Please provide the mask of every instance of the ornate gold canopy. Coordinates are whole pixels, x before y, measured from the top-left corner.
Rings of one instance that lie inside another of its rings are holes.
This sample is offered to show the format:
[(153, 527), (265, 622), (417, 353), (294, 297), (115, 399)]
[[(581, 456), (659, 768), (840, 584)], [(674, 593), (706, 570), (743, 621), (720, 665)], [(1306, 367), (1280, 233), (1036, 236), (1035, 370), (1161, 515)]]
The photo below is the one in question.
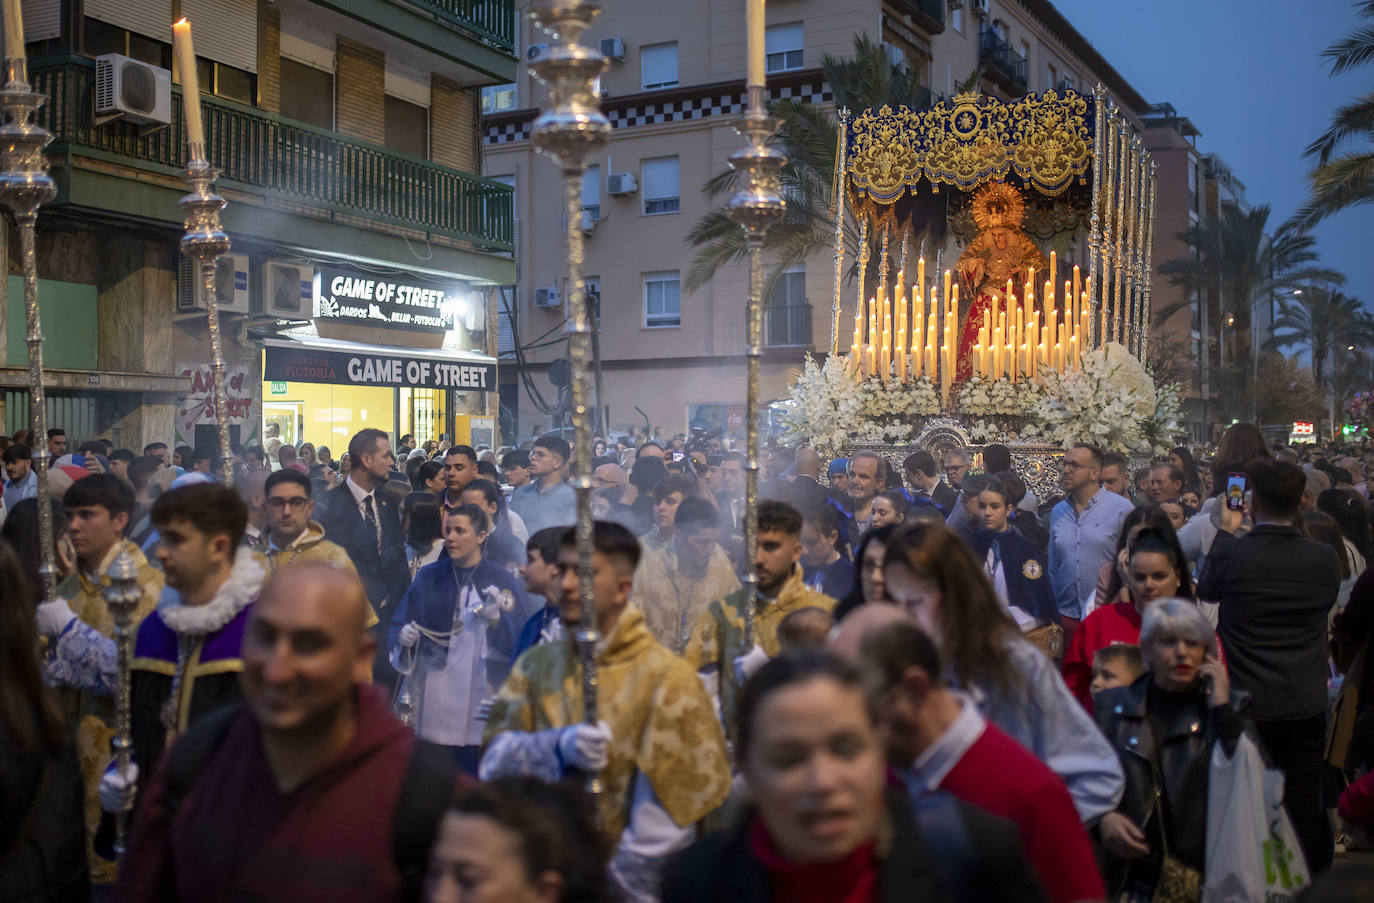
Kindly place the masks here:
[(925, 111), (885, 106), (860, 112), (849, 125), (848, 180), (855, 200), (891, 206), (908, 193), (915, 195), (924, 177), (936, 192), (943, 183), (966, 191), (986, 182), (1005, 180), (1010, 174), (1047, 197), (1063, 194), (1076, 179), (1084, 180), (1092, 161), (1094, 98), (1069, 91), (1050, 90), (1009, 104), (978, 94), (960, 94)]

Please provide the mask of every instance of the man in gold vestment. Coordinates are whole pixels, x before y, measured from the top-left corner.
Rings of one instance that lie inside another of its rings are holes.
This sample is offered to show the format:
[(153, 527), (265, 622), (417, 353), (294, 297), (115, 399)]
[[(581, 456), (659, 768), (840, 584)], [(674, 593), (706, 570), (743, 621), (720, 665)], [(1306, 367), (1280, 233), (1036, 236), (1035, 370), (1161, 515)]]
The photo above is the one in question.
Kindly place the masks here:
[(155, 608), (164, 584), (162, 573), (149, 564), (139, 547), (123, 538), (135, 508), (134, 492), (127, 484), (111, 474), (94, 474), (74, 483), (63, 498), (70, 521), (68, 532), (76, 556), (76, 571), (58, 586), (59, 600), (40, 606), (39, 629), (50, 638), (50, 654), (45, 663), (45, 676), (56, 688), (62, 706), (73, 729), (86, 792), (85, 812), (92, 883), (107, 886), (115, 879), (115, 863), (95, 855), (91, 843), (102, 818), (97, 785), (111, 757), (110, 742), (114, 735), (113, 683), (117, 669), (113, 642), (114, 621), (102, 593), (110, 584), (108, 570), (121, 552), (128, 553), (136, 568), (139, 597), (130, 628), (135, 632), (143, 618)]
[[(706, 694), (692, 669), (652, 637), (641, 611), (628, 602), (640, 549), (632, 533), (617, 524), (598, 522), (595, 526), (594, 581), (596, 626), (601, 635), (597, 660), (599, 724), (584, 723), (581, 670), (572, 636), (533, 647), (520, 657), (492, 705), (485, 738), (486, 746), (479, 773), (484, 780), (517, 773), (556, 781), (570, 771), (600, 774), (604, 789), (598, 803), (604, 830), (617, 842), (609, 873), (626, 901), (657, 901), (658, 872), (667, 857), (693, 840), (696, 823), (723, 803), (731, 784), (723, 736)], [(560, 614), (565, 624), (577, 624), (582, 616), (573, 529), (566, 530), (560, 552), (561, 585)]]
[[(835, 600), (805, 586), (800, 560), (803, 517), (792, 505), (772, 499), (759, 502), (756, 599), (746, 599), (747, 587), (709, 604), (698, 618), (683, 657), (701, 676), (708, 689), (719, 693), (721, 718), (732, 740), (736, 732), (736, 701), (740, 688), (763, 663), (779, 654), (778, 625), (786, 615), (803, 608), (813, 607), (833, 611)], [(754, 605), (754, 643), (752, 648), (744, 648), (744, 605)]]

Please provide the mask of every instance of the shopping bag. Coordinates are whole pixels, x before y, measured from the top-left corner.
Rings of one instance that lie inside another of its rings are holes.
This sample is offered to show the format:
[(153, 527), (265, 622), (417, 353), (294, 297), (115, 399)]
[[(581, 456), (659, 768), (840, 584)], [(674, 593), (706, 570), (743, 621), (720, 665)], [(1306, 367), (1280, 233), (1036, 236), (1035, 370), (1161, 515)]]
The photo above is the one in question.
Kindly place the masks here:
[(1309, 873), (1297, 837), (1282, 804), (1284, 780), (1282, 773), (1268, 766), (1252, 736), (1241, 734), (1233, 756), (1227, 757), (1219, 740), (1213, 747), (1209, 770), (1205, 881), (1202, 903), (1282, 903), (1295, 900), (1309, 883)]

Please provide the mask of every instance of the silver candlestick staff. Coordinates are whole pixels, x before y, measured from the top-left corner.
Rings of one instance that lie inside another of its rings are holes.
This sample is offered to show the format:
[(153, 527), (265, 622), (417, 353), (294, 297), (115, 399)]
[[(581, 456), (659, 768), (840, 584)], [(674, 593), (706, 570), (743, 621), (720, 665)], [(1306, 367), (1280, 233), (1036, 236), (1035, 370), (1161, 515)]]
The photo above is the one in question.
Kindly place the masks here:
[[(225, 366), (215, 288), (216, 260), (230, 249), (230, 240), (221, 227), (220, 212), (227, 203), (214, 192), (214, 182), (219, 173), (207, 161), (203, 144), (193, 141), (188, 146), (189, 164), (181, 175), (192, 191), (177, 203), (183, 212), (185, 231), (180, 244), (183, 254), (195, 261), (206, 301), (207, 321), (211, 349), (211, 363), (218, 441), (225, 485), (232, 485), (232, 475), (226, 391), (224, 380)], [(186, 102), (200, 102), (196, 98), (188, 98)]]
[(740, 187), (729, 203), (729, 217), (745, 230), (749, 261), (749, 287), (747, 303), (746, 498), (744, 525), (745, 553), (743, 652), (747, 653), (755, 643), (755, 611), (757, 592), (756, 558), (757, 554), (759, 439), (758, 434), (759, 398), (759, 369), (762, 335), (762, 299), (764, 283), (763, 242), (767, 229), (783, 217), (785, 209), (780, 183), (780, 171), (786, 161), (784, 155), (768, 143), (779, 123), (765, 112), (766, 90), (763, 85), (749, 85), (748, 90), (748, 111), (736, 129), (749, 143), (730, 156), (730, 165), (741, 174)]
[[(137, 582), (138, 569), (128, 552), (120, 552), (106, 572), (110, 582), (102, 592), (102, 596), (112, 616), (118, 660), (117, 682), (115, 696), (115, 735), (112, 742), (120, 775), (129, 771), (132, 748), (130, 699), (131, 683), (131, 664), (133, 641), (133, 618), (142, 594)], [(114, 849), (117, 859), (124, 854), (129, 810), (133, 807), (130, 800), (130, 805), (116, 814)]]
[(51, 140), (49, 133), (34, 122), (35, 114), (46, 98), (30, 89), (25, 56), (5, 60), (6, 82), (0, 94), (0, 114), (4, 115), (0, 133), (0, 203), (13, 213), (19, 231), (29, 370), (33, 465), (36, 474), (41, 559), (39, 568), (44, 600), (56, 600), (56, 560), (48, 479), (49, 460), (41, 326), (38, 296), (35, 237), (38, 208), (56, 195), (54, 180), (48, 175), (44, 150)]
[[(593, 85), (608, 63), (603, 56), (578, 43), (581, 34), (600, 12), (601, 4), (582, 0), (542, 0), (530, 10), (531, 19), (555, 39), (531, 66), (535, 77), (549, 88), (549, 100), (532, 125), (533, 146), (559, 163), (564, 186), (569, 355), (572, 373), (571, 399), (574, 434), (574, 485), (577, 501), (576, 538), (581, 616), (573, 630), (581, 665), (584, 722), (594, 725), (598, 720), (596, 647), (599, 641), (593, 575), (593, 524), (591, 512), (591, 481), (590, 356), (593, 322), (584, 297), (583, 234), (578, 225), (581, 213), (581, 185), (588, 155), (608, 142), (612, 127), (602, 112)], [(602, 791), (599, 775), (590, 774), (586, 789), (595, 797)]]

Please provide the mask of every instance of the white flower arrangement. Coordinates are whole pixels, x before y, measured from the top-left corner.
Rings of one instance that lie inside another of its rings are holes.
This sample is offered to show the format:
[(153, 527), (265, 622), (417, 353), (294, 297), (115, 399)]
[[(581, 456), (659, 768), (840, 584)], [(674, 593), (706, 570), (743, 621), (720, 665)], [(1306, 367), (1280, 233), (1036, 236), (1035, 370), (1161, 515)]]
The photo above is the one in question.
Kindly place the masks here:
[(1027, 432), (1063, 446), (1086, 441), (1103, 449), (1125, 454), (1150, 452), (1154, 446), (1146, 429), (1155, 417), (1158, 406), (1154, 382), (1138, 360), (1119, 344), (1110, 343), (1082, 356), (1079, 367), (1065, 372), (1043, 371), (1045, 390), (1031, 414), (1033, 429)]
[(1042, 396), (1040, 388), (1033, 380), (1025, 379), (1013, 383), (1008, 377), (989, 382), (975, 375), (964, 383), (957, 400), (957, 409), (960, 413), (977, 416), (1024, 417), (1032, 411)]
[(802, 372), (794, 381), (789, 398), (780, 415), (783, 441), (790, 445), (808, 445), (822, 455), (838, 455), (847, 444), (903, 444), (914, 438), (914, 419), (941, 412), (940, 397), (932, 381), (924, 376), (908, 383), (892, 379), (885, 382), (876, 376), (856, 381), (843, 357), (829, 357), (820, 365), (808, 354)]

